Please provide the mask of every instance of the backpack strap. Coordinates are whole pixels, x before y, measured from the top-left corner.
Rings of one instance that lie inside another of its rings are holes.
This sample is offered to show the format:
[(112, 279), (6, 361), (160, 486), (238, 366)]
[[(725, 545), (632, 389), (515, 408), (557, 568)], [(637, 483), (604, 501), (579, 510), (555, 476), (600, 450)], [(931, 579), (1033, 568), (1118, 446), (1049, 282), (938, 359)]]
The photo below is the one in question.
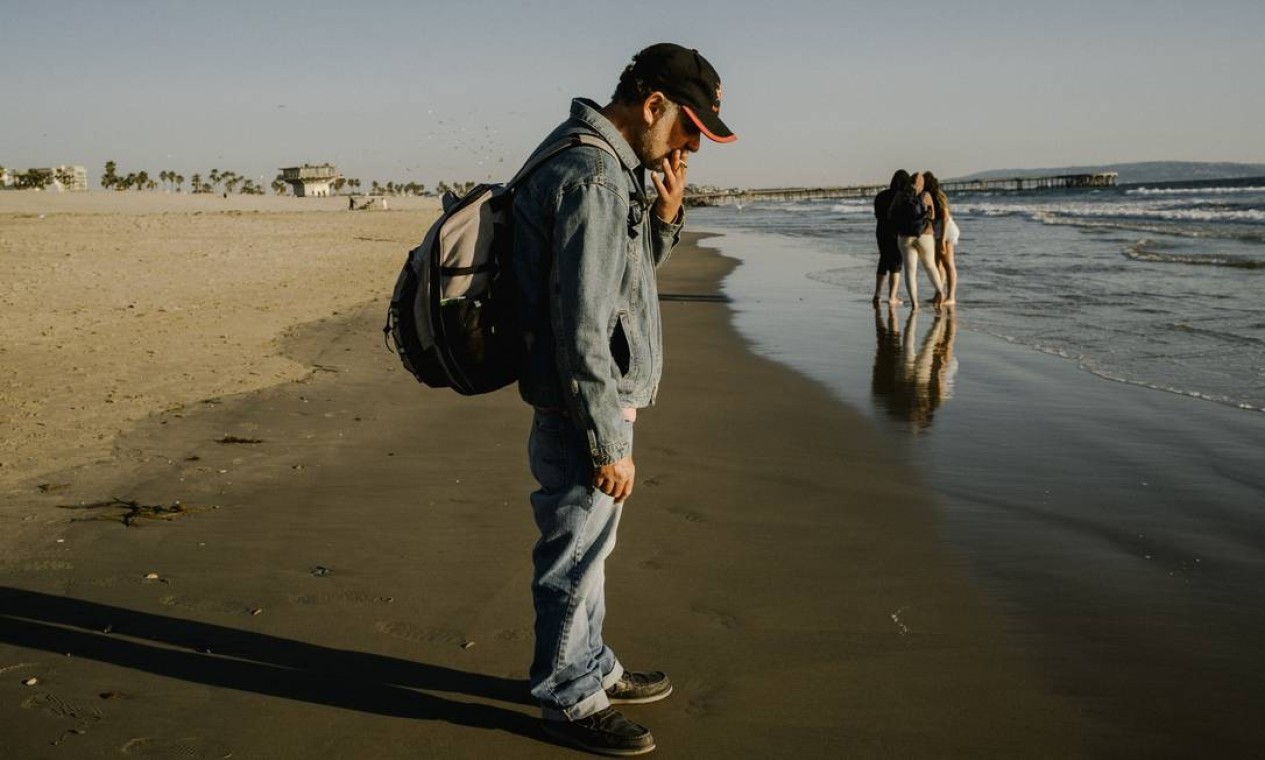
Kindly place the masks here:
[(567, 149), (584, 145), (595, 147), (603, 150), (618, 160), (618, 156), (612, 146), (605, 140), (593, 134), (576, 132), (566, 136), (539, 150), (531, 156), (525, 164), (506, 184), (506, 188), (511, 188), (521, 181), (525, 179), (536, 169), (547, 160)]
[[(569, 134), (533, 154), (519, 171), (505, 185), (506, 190), (510, 190), (518, 183), (524, 180), (544, 162), (565, 150), (583, 145), (599, 148), (615, 158), (617, 162), (622, 162), (615, 150), (604, 138), (588, 132), (576, 131)], [(633, 179), (632, 183), (635, 189), (636, 203), (630, 205), (628, 222), (629, 234), (635, 237), (646, 212), (650, 207), (650, 201), (645, 189), (644, 172), (640, 169), (629, 171)]]

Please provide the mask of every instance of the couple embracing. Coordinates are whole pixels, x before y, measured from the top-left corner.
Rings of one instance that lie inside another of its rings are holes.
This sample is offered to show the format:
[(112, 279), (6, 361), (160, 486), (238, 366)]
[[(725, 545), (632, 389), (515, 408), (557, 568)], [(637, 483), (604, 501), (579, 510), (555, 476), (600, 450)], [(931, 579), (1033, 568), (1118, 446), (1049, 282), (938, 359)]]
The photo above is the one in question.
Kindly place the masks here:
[(937, 179), (930, 171), (913, 174), (898, 169), (893, 176), (889, 188), (876, 194), (874, 207), (877, 224), (876, 232), (880, 255), (874, 298), (876, 304), (881, 298), (885, 279), (888, 280), (888, 303), (898, 304), (902, 267), (905, 271), (906, 290), (913, 309), (918, 307), (917, 270), (920, 259), (936, 291), (933, 305), (953, 305), (956, 300), (957, 273), (954, 258), (954, 249), (959, 237), (959, 230), (952, 217), (948, 200)]

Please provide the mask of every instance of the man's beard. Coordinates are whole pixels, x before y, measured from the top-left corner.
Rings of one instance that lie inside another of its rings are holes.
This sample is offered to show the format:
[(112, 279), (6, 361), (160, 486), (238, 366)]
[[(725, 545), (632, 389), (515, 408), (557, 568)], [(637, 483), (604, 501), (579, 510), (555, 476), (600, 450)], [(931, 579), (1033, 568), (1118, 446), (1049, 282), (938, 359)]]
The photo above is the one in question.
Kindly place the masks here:
[[(671, 151), (668, 147), (669, 137), (673, 123), (680, 116), (677, 108), (664, 112), (656, 122), (640, 134), (636, 144), (632, 146), (636, 154), (642, 163), (642, 167), (651, 171), (663, 171), (662, 162), (670, 156)], [(657, 140), (660, 130), (664, 133), (661, 140)]]

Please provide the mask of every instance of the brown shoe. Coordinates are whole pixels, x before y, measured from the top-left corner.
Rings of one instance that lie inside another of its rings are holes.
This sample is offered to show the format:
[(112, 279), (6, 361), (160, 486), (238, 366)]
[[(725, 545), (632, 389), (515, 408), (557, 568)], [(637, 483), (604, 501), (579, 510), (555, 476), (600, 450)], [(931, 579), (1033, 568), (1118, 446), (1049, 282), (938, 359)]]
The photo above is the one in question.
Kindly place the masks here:
[(673, 687), (667, 675), (661, 672), (639, 672), (625, 671), (619, 681), (605, 690), (611, 704), (641, 704), (654, 702), (664, 699), (672, 693)]
[(652, 752), (656, 747), (653, 737), (649, 730), (629, 720), (613, 708), (609, 707), (592, 715), (574, 721), (556, 720), (543, 720), (544, 731), (551, 737), (565, 744), (594, 753), (611, 756), (633, 756)]

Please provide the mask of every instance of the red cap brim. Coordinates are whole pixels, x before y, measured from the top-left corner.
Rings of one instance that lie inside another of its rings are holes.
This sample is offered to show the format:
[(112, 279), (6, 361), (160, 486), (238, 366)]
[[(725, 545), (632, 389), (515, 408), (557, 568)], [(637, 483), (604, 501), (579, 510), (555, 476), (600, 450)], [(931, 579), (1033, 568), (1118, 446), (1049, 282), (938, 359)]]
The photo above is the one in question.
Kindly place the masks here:
[(722, 136), (702, 121), (692, 108), (682, 105), (681, 108), (685, 112), (700, 131), (704, 135), (714, 142), (723, 143), (729, 143), (737, 140), (737, 135), (729, 131), (716, 116), (716, 123), (728, 133)]

